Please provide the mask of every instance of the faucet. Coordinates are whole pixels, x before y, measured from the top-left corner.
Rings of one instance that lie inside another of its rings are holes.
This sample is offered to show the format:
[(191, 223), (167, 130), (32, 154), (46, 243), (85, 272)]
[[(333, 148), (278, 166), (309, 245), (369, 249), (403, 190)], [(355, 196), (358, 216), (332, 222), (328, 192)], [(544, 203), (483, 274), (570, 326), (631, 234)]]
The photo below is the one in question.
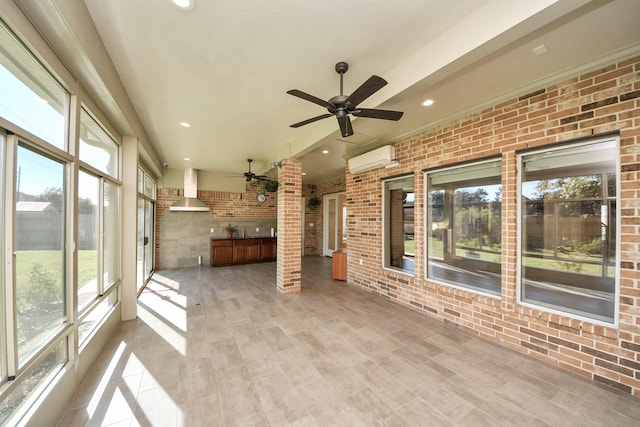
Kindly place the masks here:
[(242, 227), (242, 238), (245, 238), (246, 236), (246, 227)]

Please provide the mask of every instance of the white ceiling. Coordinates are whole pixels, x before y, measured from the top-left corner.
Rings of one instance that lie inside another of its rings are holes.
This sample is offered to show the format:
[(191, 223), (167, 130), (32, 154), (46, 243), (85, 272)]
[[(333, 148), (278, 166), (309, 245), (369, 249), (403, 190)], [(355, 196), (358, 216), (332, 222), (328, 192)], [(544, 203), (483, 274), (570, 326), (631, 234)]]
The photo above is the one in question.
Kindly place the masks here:
[[(286, 0), (196, 0), (193, 11), (180, 10), (168, 0), (83, 0), (159, 160), (176, 169), (191, 167), (223, 175), (239, 175), (247, 169), (246, 158), (254, 158), (253, 172), (264, 172), (272, 162), (291, 157), (303, 158), (304, 182), (319, 183), (344, 173), (345, 158), (402, 136), (503, 99), (527, 93), (554, 81), (640, 51), (640, 0), (454, 0), (334, 0), (312, 1)], [(295, 88), (327, 100), (339, 93), (339, 76), (333, 68), (338, 60), (350, 63), (344, 78), (347, 95), (374, 73), (390, 83), (360, 105), (367, 108), (380, 108), (404, 111), (404, 117), (398, 122), (360, 118), (353, 120), (354, 136), (342, 138), (333, 117), (295, 129), (288, 125), (326, 112), (321, 107), (285, 93)], [(549, 51), (537, 56), (532, 50), (543, 43)], [(437, 102), (428, 109), (420, 105), (428, 97)], [(182, 121), (191, 123), (190, 129), (179, 126)], [(329, 149), (329, 155), (319, 154), (322, 149)], [(54, 0), (62, 4), (71, 0)]]

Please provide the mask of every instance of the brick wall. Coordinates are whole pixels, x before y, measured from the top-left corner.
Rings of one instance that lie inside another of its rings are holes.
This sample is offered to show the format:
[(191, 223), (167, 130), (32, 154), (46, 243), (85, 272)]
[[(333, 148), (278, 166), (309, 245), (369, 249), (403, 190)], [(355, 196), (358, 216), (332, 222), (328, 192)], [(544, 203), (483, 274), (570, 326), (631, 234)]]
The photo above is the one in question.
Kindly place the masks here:
[(301, 259), (302, 255), (301, 234), (302, 208), (301, 204), (302, 192), (302, 164), (300, 160), (287, 159), (282, 162), (283, 166), (278, 172), (278, 179), (280, 186), (278, 193), (278, 219), (277, 272), (276, 283), (278, 291), (285, 293), (301, 291), (302, 264)]
[[(400, 166), (392, 169), (379, 169), (355, 175), (347, 173), (346, 181), (348, 216), (348, 283), (520, 352), (640, 397), (640, 237), (640, 95), (640, 58), (633, 58), (528, 94), (443, 125), (394, 141)], [(517, 243), (516, 150), (552, 144), (619, 131), (621, 143), (621, 197), (618, 203), (621, 226), (619, 326), (614, 327), (566, 317), (517, 304)], [(424, 280), (424, 169), (501, 155), (503, 164), (502, 298), (498, 299)], [(416, 269), (414, 277), (382, 269), (382, 178), (411, 172), (415, 173), (415, 237)]]

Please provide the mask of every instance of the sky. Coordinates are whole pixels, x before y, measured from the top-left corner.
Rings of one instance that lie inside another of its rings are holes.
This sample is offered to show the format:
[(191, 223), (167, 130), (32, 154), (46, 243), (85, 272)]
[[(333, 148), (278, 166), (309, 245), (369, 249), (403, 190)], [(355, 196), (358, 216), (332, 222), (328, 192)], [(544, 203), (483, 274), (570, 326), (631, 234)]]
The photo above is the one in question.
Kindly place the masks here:
[[(56, 109), (3, 66), (0, 64), (0, 117), (24, 129), (57, 147), (64, 150), (65, 122), (64, 114)], [(48, 188), (54, 187), (61, 188), (63, 184), (64, 169), (62, 164), (25, 149), (21, 149), (19, 154), (17, 174), (19, 174), (19, 191), (26, 194), (38, 195)], [(102, 170), (107, 171), (108, 156), (100, 149), (87, 144), (81, 144), (82, 157), (88, 163)], [(79, 197), (94, 199), (96, 192), (94, 182), (86, 183), (82, 179), (78, 185)], [(62, 104), (65, 94), (61, 89), (60, 95)]]

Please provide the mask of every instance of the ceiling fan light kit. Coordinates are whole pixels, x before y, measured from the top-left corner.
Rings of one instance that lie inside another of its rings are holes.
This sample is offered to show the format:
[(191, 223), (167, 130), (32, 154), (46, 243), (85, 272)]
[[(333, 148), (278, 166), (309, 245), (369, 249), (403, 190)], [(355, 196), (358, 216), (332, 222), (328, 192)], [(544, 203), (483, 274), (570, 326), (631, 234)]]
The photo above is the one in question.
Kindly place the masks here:
[(379, 76), (373, 75), (359, 87), (349, 96), (343, 95), (343, 75), (348, 71), (348, 64), (345, 62), (338, 62), (335, 67), (336, 72), (340, 75), (340, 94), (331, 98), (327, 101), (321, 99), (296, 89), (289, 90), (287, 93), (316, 104), (326, 108), (328, 112), (324, 114), (292, 124), (290, 127), (297, 128), (316, 121), (333, 116), (335, 116), (338, 122), (342, 136), (347, 137), (353, 135), (353, 130), (349, 116), (389, 120), (398, 121), (402, 116), (404, 112), (376, 109), (358, 108), (358, 105), (386, 85), (388, 82)]

